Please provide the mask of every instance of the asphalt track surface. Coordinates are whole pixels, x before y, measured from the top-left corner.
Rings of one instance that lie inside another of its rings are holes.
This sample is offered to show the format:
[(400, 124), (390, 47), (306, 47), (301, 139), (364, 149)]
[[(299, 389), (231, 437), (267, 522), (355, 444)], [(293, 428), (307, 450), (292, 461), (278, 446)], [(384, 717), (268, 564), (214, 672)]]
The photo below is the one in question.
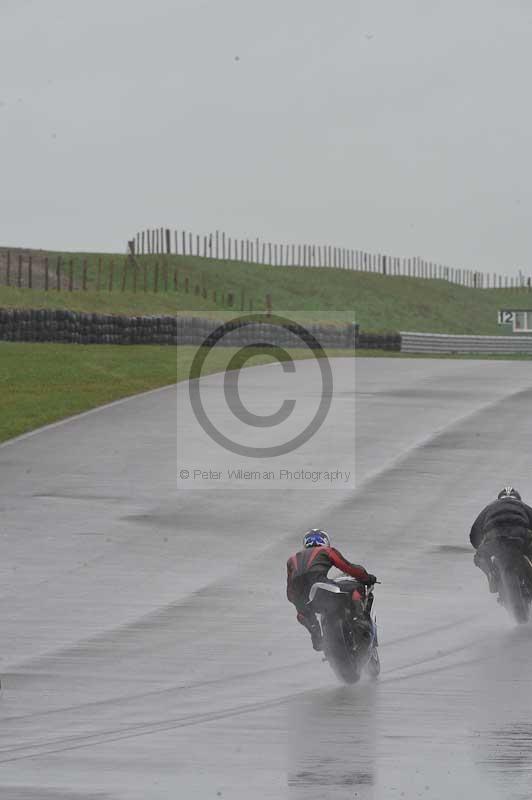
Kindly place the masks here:
[[(295, 488), (175, 488), (176, 389), (170, 388), (133, 398), (0, 447), (1, 595), (0, 797), (13, 800), (226, 798), (230, 800), (444, 798), (515, 800), (532, 796), (532, 628), (514, 626), (488, 593), (483, 576), (474, 568), (467, 538), (468, 525), (500, 485), (510, 481), (527, 493), (531, 484), (532, 374), (528, 364), (513, 362), (361, 359), (356, 364), (356, 488), (341, 492)], [(298, 545), (300, 532), (312, 524), (327, 525), (338, 547), (380, 576), (376, 594), (383, 669), (379, 682), (343, 688), (313, 650), (284, 596), (285, 559)], [(276, 380), (280, 371), (248, 369), (246, 390)], [(337, 386), (352, 368), (352, 362), (338, 360), (332, 365)], [(307, 446), (317, 465), (325, 461), (319, 436)], [(192, 455), (202, 434), (189, 424), (186, 439)], [(341, 431), (345, 421), (339, 411), (333, 422)], [(214, 386), (219, 376), (203, 379)]]

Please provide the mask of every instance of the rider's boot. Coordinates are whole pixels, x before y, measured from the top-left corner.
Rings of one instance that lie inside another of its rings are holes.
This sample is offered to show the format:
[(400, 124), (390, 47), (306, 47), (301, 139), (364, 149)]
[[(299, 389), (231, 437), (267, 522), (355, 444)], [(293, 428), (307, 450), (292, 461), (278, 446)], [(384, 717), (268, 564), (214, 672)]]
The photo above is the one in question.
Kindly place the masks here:
[(310, 631), (313, 648), (314, 650), (319, 652), (323, 650), (323, 639), (321, 629), (318, 622), (316, 625), (309, 629)]
[(313, 615), (313, 619), (298, 611), (297, 617), (298, 621), (308, 630), (311, 636), (312, 644), (315, 651), (322, 651), (323, 647), (322, 634), (320, 625), (315, 615)]
[(474, 564), (483, 571), (487, 578), (490, 593), (497, 593), (499, 590), (499, 577), (498, 572), (494, 567), (490, 559), (481, 555), (476, 551), (474, 558)]

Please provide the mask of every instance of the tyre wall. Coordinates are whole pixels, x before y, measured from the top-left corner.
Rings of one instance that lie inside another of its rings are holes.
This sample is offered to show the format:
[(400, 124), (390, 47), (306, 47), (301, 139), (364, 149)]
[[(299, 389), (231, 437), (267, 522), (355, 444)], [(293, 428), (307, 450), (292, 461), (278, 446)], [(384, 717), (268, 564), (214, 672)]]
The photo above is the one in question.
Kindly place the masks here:
[(241, 346), (265, 343), (288, 347), (305, 345), (310, 347), (345, 348), (383, 349), (397, 351), (401, 349), (401, 338), (399, 334), (372, 334), (360, 332), (357, 325), (349, 324), (342, 326), (322, 325), (306, 325), (302, 328), (295, 324), (284, 327), (268, 325), (261, 321), (243, 325), (237, 320), (227, 322), (220, 331), (221, 322), (197, 317), (165, 316), (137, 316), (133, 317), (61, 310), (40, 309), (0, 309), (0, 340), (9, 341), (47, 342), (85, 344), (122, 344), (195, 345), (220, 343), (232, 346)]

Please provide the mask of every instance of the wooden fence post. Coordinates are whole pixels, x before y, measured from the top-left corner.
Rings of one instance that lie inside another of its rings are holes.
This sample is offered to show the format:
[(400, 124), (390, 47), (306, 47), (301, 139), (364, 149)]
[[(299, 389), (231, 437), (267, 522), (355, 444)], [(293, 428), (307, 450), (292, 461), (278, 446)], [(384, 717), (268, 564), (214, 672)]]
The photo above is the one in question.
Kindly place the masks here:
[(44, 256), (44, 290), (47, 292), (49, 289), (49, 260), (48, 256)]
[(114, 265), (114, 260), (112, 259), (110, 260), (109, 269), (109, 274), (108, 291), (111, 292), (113, 291)]
[(268, 293), (265, 298), (266, 302), (266, 312), (268, 316), (271, 316), (272, 310), (272, 297), (270, 293)]
[(200, 256), (200, 237), (199, 235), (200, 234), (196, 235), (196, 256)]
[(182, 255), (185, 256), (186, 254), (186, 235), (185, 231), (182, 231)]
[(87, 259), (86, 256), (83, 260), (82, 284), (82, 287), (83, 291), (87, 291)]
[(123, 259), (122, 272), (121, 289), (122, 293), (125, 292), (126, 287), (127, 273), (128, 262), (128, 258), (127, 257)]
[(6, 273), (6, 282), (7, 286), (11, 286), (11, 252), (9, 249), (7, 252)]
[(175, 266), (174, 271), (174, 288), (176, 292), (178, 289), (178, 270), (177, 266)]
[(56, 291), (60, 291), (61, 289), (61, 256), (57, 256), (56, 269)]
[(68, 291), (72, 293), (74, 286), (73, 265), (73, 261), (72, 257), (69, 261), (69, 274)]
[(30, 254), (28, 258), (28, 288), (31, 289), (33, 288), (33, 274), (32, 255)]

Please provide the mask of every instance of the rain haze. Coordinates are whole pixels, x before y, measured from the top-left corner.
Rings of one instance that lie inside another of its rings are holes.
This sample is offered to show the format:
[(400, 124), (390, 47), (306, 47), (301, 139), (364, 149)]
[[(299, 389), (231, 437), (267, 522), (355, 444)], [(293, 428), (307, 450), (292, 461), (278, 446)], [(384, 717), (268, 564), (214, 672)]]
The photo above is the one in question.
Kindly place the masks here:
[(220, 228), (231, 235), (276, 241), (325, 243), (405, 256), (417, 255), (453, 266), (514, 274), (518, 267), (528, 272), (532, 259), (529, 155), (532, 127), (528, 85), (532, 64), (532, 9), (523, 2), (392, 0), (318, 2), (314, 0), (173, 0), (17, 1), (0, 0), (0, 120), (2, 136), (2, 245), (123, 252), (126, 240), (142, 227), (166, 225), (201, 233)]

